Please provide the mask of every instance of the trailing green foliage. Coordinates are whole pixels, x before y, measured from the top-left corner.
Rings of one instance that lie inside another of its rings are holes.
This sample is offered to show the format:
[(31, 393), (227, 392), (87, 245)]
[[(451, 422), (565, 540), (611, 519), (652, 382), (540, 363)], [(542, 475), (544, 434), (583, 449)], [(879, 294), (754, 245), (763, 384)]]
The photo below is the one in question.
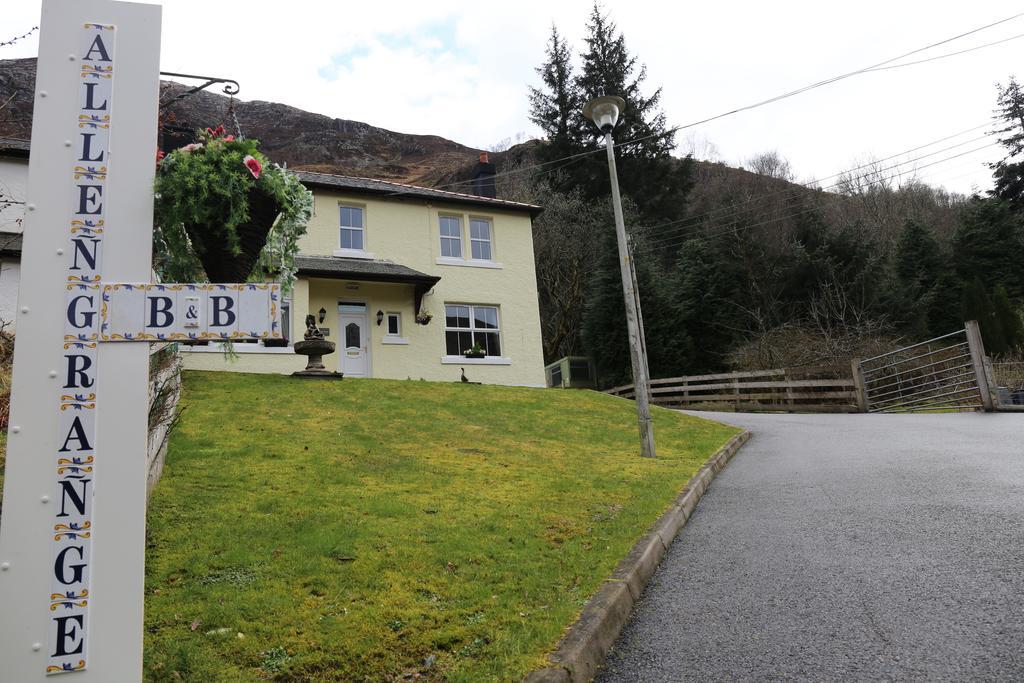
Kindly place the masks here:
[[(231, 254), (239, 255), (241, 247), (237, 230), (250, 219), (250, 194), (257, 191), (272, 200), (281, 211), (271, 230), (250, 280), (259, 281), (271, 276), (280, 277), (286, 288), (294, 281), (294, 261), (298, 239), (304, 233), (312, 211), (312, 196), (295, 175), (272, 163), (258, 150), (258, 141), (222, 135), (223, 128), (198, 133), (199, 142), (174, 150), (160, 161), (155, 183), (154, 228), (154, 267), (165, 281), (202, 281), (206, 278), (197, 255), (209, 244), (226, 244)], [(204, 232), (201, 242), (189, 239), (185, 225)]]

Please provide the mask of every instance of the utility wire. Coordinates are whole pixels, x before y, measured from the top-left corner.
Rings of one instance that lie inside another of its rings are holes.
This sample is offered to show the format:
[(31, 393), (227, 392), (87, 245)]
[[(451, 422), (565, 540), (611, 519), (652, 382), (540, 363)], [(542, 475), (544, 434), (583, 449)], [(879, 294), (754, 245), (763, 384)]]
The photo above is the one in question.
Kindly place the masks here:
[[(675, 133), (681, 130), (706, 123), (772, 103), (827, 85), (858, 75), (881, 69), (880, 68), (902, 59), (979, 32), (1024, 16), (1023, 12), (1008, 17), (940, 41), (866, 67), (825, 79), (764, 100), (697, 121), (675, 127), (663, 133), (654, 134), (628, 141), (621, 144), (629, 144), (643, 140)], [(888, 68), (899, 68), (915, 64), (914, 63), (895, 65)]]
[[(719, 209), (727, 211), (757, 201), (789, 192), (794, 186), (813, 191), (829, 191), (842, 186), (845, 181), (854, 181), (896, 168), (975, 142), (988, 138), (986, 134), (918, 156), (884, 168), (877, 168), (876, 164), (895, 157), (892, 157), (863, 165), (831, 176), (839, 179), (835, 183), (822, 187), (816, 187), (795, 183), (788, 187), (731, 205), (727, 205)], [(698, 224), (705, 218), (709, 218), (714, 221), (724, 220), (744, 212), (740, 210), (722, 215), (711, 216), (713, 212), (680, 219), (644, 228), (650, 231), (674, 225), (683, 224), (678, 228), (660, 233), (659, 238), (681, 231)], [(858, 176), (850, 176), (851, 172), (870, 167), (870, 172)], [(979, 149), (983, 149), (996, 143), (991, 143)], [(893, 156), (902, 156), (903, 153)]]
[[(704, 232), (697, 234), (681, 234), (663, 241), (652, 240), (649, 244), (660, 249), (667, 249), (678, 246), (691, 239), (704, 241), (727, 233), (740, 231), (804, 215), (811, 212), (819, 210), (820, 207), (815, 206), (795, 213), (767, 219), (762, 222), (739, 226), (733, 225), (718, 231)], [(970, 155), (983, 150), (995, 144), (994, 142), (960, 154), (951, 156), (916, 168), (918, 170)], [(900, 175), (903, 171), (896, 171), (892, 175), (867, 181), (861, 186), (866, 187), (891, 181)], [(723, 227), (727, 221), (711, 224), (711, 227)]]
[(939, 60), (972, 52), (1022, 38), (1024, 34), (1019, 34), (1000, 40), (987, 43), (970, 48), (954, 52), (948, 53), (910, 62), (887, 66), (873, 68), (869, 71), (881, 71), (917, 65)]
[[(835, 178), (840, 178), (860, 170), (877, 165), (958, 137), (967, 133), (988, 127), (991, 123), (985, 123), (978, 126), (966, 129), (954, 134), (878, 159), (874, 159), (865, 163), (813, 181), (813, 184), (803, 183), (790, 183), (794, 186), (804, 187), (810, 190), (824, 190), (828, 188), (820, 186), (821, 182)], [(644, 226), (645, 231), (655, 230), (684, 222), (691, 222), (696, 223), (703, 219), (710, 218), (720, 218), (722, 214), (737, 208), (762, 201), (768, 198), (789, 192), (793, 187), (785, 187), (778, 190), (752, 197), (746, 200), (735, 202), (697, 214), (651, 226)], [(982, 139), (988, 136), (980, 136), (935, 152), (936, 153)]]
[[(731, 233), (735, 234), (781, 221), (801, 216), (822, 209), (818, 205), (794, 213), (765, 220), (760, 222), (742, 226), (733, 226), (717, 231), (693, 235), (681, 235), (662, 241), (652, 240), (647, 243), (656, 247), (660, 250), (680, 245), (691, 239), (706, 241), (715, 237)], [(933, 166), (983, 150), (999, 143), (991, 143), (981, 147), (944, 158), (915, 168), (917, 170)], [(868, 187), (893, 180), (900, 175), (899, 171), (889, 176), (864, 183), (864, 187)], [(721, 223), (710, 227), (722, 227)]]
[[(864, 73), (912, 66), (929, 60), (887, 66), (897, 61), (968, 36), (1021, 17), (1024, 13), (1018, 13), (1013, 15), (885, 60), (881, 62), (816, 82), (779, 95), (699, 120), (673, 127), (666, 131), (615, 143), (616, 148), (630, 145), (650, 139), (672, 135), (679, 131), (757, 108)], [(593, 154), (604, 152), (604, 148), (596, 148), (561, 158), (496, 174), (490, 177), (494, 179), (520, 173), (554, 164), (563, 161), (574, 161)], [(474, 179), (469, 179), (436, 186), (431, 189), (443, 189), (473, 184)], [(1022, 34), (1005, 40), (973, 48), (971, 50), (979, 49), (1024, 36)], [(940, 59), (961, 53), (950, 54), (937, 56), (931, 59)]]

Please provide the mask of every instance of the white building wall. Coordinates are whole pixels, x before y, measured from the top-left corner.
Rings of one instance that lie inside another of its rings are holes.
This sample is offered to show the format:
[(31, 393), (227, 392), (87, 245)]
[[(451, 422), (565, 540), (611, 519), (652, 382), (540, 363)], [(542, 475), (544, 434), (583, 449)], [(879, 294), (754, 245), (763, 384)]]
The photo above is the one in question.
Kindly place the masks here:
[[(0, 232), (22, 232), (21, 219), (24, 214), (24, 203), (25, 199), (28, 173), (28, 159), (0, 157)], [(7, 205), (7, 201), (20, 202), (15, 204)]]
[(5, 330), (13, 332), (15, 327), (17, 301), (20, 276), (20, 261), (10, 258), (2, 258), (0, 262), (0, 321), (7, 324)]
[[(28, 170), (28, 159), (0, 157), (0, 233), (22, 233), (21, 219), (24, 215)], [(0, 260), (0, 320), (7, 324), (6, 330), (13, 332), (15, 325), (20, 273), (20, 258), (5, 257)]]

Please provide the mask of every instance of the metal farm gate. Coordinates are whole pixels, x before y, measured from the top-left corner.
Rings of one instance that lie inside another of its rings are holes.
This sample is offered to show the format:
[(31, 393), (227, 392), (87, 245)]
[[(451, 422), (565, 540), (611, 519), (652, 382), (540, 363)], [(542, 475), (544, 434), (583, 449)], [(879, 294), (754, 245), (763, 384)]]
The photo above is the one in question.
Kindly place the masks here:
[(856, 381), (860, 386), (865, 403), (861, 408), (867, 412), (880, 413), (973, 410), (992, 410), (992, 402), (988, 389), (984, 367), (984, 351), (977, 325), (972, 321), (962, 330), (861, 361)]

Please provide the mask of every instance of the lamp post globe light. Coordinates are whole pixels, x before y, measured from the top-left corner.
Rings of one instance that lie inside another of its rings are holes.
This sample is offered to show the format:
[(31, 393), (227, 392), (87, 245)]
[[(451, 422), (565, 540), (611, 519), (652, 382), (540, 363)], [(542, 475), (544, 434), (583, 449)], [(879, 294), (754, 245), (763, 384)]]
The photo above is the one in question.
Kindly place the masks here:
[(647, 367), (646, 352), (641, 325), (632, 259), (626, 237), (617, 173), (612, 132), (620, 114), (625, 109), (625, 100), (616, 96), (602, 96), (592, 100), (584, 106), (583, 113), (604, 135), (608, 161), (621, 275), (622, 281), (636, 405), (641, 443), (641, 456), (654, 458), (656, 454), (652, 420), (650, 414), (650, 384)]

